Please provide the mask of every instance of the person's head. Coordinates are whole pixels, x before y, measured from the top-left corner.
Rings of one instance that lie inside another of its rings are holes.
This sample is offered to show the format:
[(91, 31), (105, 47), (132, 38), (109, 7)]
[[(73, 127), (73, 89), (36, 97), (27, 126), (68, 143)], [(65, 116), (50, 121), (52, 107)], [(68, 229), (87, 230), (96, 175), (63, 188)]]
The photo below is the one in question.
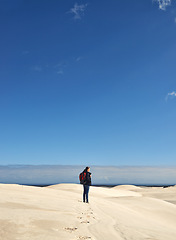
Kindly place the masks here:
[(88, 172), (90, 171), (90, 167), (87, 166), (86, 169), (87, 173)]

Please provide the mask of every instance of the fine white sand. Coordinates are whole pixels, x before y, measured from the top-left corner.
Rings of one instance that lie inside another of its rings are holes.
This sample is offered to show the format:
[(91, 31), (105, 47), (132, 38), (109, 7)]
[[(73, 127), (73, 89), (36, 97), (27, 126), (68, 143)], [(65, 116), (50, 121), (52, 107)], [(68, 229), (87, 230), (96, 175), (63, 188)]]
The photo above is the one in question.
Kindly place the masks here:
[(82, 186), (75, 184), (62, 184), (45, 187), (33, 187), (17, 185), (0, 184), (0, 240), (53, 240), (57, 239), (66, 240), (82, 240), (80, 239), (100, 240), (176, 240), (176, 187), (160, 188), (162, 187), (138, 187), (129, 185), (123, 186), (117, 186), (113, 188), (90, 187), (89, 197), (90, 203), (88, 204), (82, 202)]

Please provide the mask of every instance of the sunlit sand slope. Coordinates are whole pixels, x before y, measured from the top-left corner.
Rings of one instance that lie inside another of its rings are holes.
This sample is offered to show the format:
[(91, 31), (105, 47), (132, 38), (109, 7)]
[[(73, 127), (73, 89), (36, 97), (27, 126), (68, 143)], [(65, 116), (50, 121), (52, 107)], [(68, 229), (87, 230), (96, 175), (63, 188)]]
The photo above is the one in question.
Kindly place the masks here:
[(90, 204), (82, 203), (82, 186), (75, 184), (61, 184), (43, 188), (39, 187), (34, 187), (15, 185), (0, 184), (0, 240), (42, 240), (53, 240), (57, 239), (66, 240), (87, 239), (96, 240), (106, 240), (110, 239), (125, 240), (176, 240), (176, 187), (164, 188), (145, 188), (128, 185), (124, 186), (118, 186), (113, 188), (91, 187), (89, 195)]

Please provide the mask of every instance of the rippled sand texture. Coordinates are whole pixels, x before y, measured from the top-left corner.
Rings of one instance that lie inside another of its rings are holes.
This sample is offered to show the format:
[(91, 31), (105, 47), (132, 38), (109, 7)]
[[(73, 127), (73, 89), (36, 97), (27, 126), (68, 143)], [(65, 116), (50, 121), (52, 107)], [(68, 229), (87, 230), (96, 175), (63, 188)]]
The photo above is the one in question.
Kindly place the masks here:
[(48, 187), (33, 187), (17, 185), (0, 184), (0, 240), (42, 240), (82, 240), (80, 239), (100, 240), (176, 240), (176, 187), (160, 188), (162, 187), (145, 187), (143, 188), (130, 185), (118, 186), (110, 189), (101, 187), (91, 187), (89, 195), (90, 203), (88, 204), (82, 202), (82, 186), (75, 184), (61, 184)]

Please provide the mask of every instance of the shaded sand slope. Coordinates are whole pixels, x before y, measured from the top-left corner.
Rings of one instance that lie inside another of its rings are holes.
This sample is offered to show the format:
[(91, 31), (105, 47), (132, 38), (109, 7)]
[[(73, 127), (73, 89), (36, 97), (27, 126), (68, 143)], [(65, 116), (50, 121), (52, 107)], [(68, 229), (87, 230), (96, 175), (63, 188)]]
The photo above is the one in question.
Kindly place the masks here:
[(172, 203), (176, 200), (176, 187), (166, 188), (141, 188), (133, 186), (118, 186), (111, 189), (98, 187), (91, 187), (90, 192), (90, 204), (81, 203), (82, 197), (82, 186), (75, 184), (61, 184), (43, 188), (37, 187), (32, 187), (16, 185), (10, 185), (0, 184), (0, 240), (25, 240), (29, 239), (56, 240), (54, 239), (73, 240), (79, 239), (104, 240), (113, 239), (122, 240), (176, 240), (176, 205)]

